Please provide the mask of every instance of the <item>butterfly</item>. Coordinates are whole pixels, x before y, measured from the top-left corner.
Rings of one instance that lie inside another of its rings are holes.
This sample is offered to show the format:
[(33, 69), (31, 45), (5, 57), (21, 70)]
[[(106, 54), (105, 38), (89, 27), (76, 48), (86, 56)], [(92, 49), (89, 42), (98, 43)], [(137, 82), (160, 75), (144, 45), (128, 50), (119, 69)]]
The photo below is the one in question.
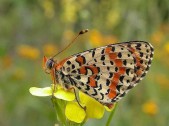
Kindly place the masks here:
[[(148, 71), (150, 67), (153, 57), (154, 51), (153, 47), (150, 43), (143, 41), (130, 41), (128, 42), (123, 42), (115, 44), (111, 44), (106, 46), (90, 49), (83, 52), (72, 55), (64, 59), (59, 62), (55, 61), (53, 57), (48, 59), (44, 57), (45, 70), (52, 75), (54, 82), (60, 84), (65, 90), (74, 88), (79, 90), (93, 98), (102, 104), (110, 108), (114, 103), (118, 101), (123, 97), (144, 78)], [(80, 32), (83, 34), (85, 31)]]

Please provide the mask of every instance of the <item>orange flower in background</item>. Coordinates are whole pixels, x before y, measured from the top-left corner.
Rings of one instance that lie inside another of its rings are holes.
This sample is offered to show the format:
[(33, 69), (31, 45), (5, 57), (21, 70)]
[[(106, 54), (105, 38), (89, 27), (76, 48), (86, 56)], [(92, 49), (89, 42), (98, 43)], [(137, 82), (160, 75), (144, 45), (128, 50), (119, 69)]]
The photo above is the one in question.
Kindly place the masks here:
[(51, 43), (47, 43), (49, 44), (45, 44), (43, 47), (43, 52), (45, 56), (52, 56), (57, 53), (58, 50), (56, 46), (55, 47), (56, 43), (55, 45)]
[(19, 47), (18, 45), (17, 51), (18, 55), (22, 56), (22, 57), (34, 60), (38, 58), (39, 58), (40, 53), (38, 49), (32, 46), (28, 45), (20, 45)]
[(158, 112), (158, 108), (157, 104), (153, 101), (147, 101), (147, 102), (143, 104), (142, 109), (143, 112), (149, 115), (153, 115), (152, 116), (157, 114)]
[(163, 23), (162, 25), (161, 23), (160, 30), (164, 32), (165, 35), (166, 33), (166, 36), (169, 32), (169, 23)]
[(160, 44), (162, 41), (164, 37), (164, 35), (162, 31), (157, 31), (153, 33), (151, 37), (151, 41), (155, 43), (156, 44)]
[(118, 40), (116, 36), (110, 35), (112, 36), (108, 36), (104, 37), (104, 38), (103, 42), (107, 44), (113, 44), (118, 42)]
[(97, 47), (102, 46), (109, 44), (117, 43), (118, 41), (117, 37), (112, 35), (106, 36), (102, 36), (101, 33), (96, 30), (91, 30), (93, 31), (89, 31), (91, 32), (90, 35), (90, 42), (93, 47)]
[(12, 57), (9, 55), (5, 55), (7, 56), (3, 56), (1, 59), (2, 64), (3, 68), (9, 68), (12, 64)]

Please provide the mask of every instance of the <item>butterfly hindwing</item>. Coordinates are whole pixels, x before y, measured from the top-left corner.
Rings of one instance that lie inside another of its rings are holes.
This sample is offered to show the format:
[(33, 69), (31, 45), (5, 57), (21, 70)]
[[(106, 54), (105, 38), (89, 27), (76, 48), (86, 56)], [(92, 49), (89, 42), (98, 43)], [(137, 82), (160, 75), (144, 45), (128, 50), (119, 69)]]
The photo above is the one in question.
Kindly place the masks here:
[(136, 41), (126, 42), (115, 44), (110, 45), (98, 48), (91, 49), (84, 52), (73, 55), (65, 61), (60, 69), (65, 75), (69, 75), (73, 82), (74, 80), (74, 85), (80, 90), (85, 93), (94, 98), (103, 104), (111, 104), (117, 101), (123, 97), (132, 87), (136, 86), (141, 79), (145, 76), (151, 64), (153, 56), (153, 48), (150, 44), (146, 42)]

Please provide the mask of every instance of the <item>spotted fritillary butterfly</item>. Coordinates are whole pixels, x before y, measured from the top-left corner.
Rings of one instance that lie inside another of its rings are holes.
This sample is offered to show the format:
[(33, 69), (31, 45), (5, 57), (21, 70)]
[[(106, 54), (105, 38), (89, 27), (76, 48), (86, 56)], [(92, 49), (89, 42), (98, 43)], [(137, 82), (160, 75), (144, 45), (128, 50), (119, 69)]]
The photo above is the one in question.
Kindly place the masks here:
[(49, 70), (52, 75), (54, 80), (64, 88), (67, 89), (75, 88), (78, 89), (84, 93), (95, 99), (102, 104), (110, 108), (114, 103), (118, 101), (127, 94), (129, 90), (136, 86), (143, 78), (147, 73), (150, 67), (153, 58), (154, 50), (151, 44), (147, 42), (143, 41), (128, 41), (130, 42), (125, 42), (114, 44), (112, 44), (105, 46), (88, 50), (68, 57), (57, 63), (53, 58), (44, 58), (45, 65), (47, 70)]

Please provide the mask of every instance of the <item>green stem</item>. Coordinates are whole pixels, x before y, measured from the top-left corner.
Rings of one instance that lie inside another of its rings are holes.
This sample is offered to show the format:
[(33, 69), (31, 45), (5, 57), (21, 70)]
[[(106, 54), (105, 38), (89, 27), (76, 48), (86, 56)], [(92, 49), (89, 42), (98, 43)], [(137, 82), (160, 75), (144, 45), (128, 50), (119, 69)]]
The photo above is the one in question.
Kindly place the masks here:
[(108, 119), (106, 123), (106, 126), (110, 126), (111, 121), (113, 116), (117, 106), (116, 103), (111, 113), (110, 114)]
[(56, 111), (57, 118), (60, 123), (62, 123), (62, 125), (65, 125), (66, 123), (66, 118), (64, 112), (64, 106), (65, 108), (63, 101), (55, 98), (53, 96), (51, 99), (54, 107)]

